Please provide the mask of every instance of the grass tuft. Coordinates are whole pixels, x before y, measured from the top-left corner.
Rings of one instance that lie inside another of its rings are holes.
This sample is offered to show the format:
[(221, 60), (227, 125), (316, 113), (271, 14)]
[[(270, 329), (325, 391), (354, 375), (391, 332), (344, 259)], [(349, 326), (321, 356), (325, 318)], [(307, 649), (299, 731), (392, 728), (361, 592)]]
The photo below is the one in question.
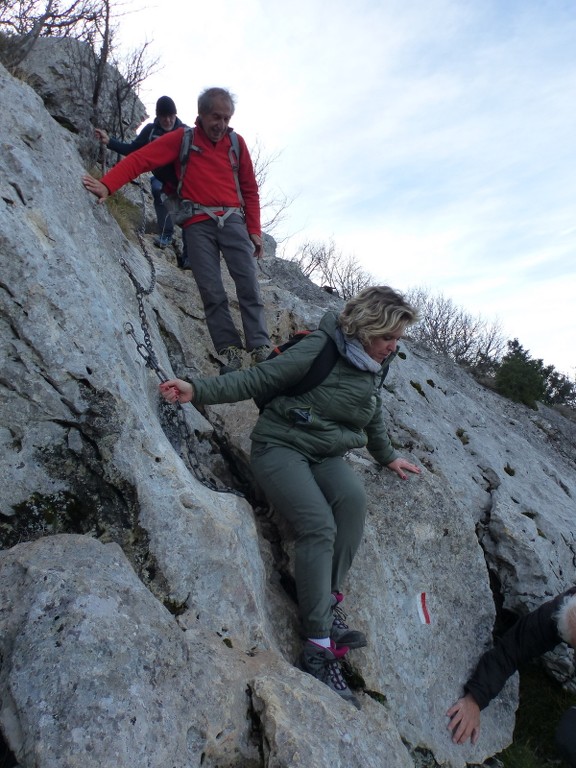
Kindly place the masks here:
[[(142, 222), (142, 211), (139, 205), (134, 204), (123, 195), (121, 191), (108, 197), (105, 204), (110, 213), (116, 221), (123, 233), (131, 242), (138, 243), (137, 232)], [(88, 171), (94, 178), (99, 179), (102, 175), (99, 168), (93, 167)]]
[(137, 243), (138, 239), (136, 233), (141, 223), (141, 219), (142, 215), (140, 207), (131, 202), (121, 194), (118, 193), (108, 198), (106, 202), (108, 209), (120, 227), (125, 236), (133, 242)]

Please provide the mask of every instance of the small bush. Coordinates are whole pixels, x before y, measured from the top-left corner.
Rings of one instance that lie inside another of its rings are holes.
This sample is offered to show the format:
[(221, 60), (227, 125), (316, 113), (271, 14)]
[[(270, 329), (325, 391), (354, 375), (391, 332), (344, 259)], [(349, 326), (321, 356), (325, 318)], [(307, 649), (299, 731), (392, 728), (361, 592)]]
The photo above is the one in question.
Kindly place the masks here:
[(410, 383), (413, 388), (422, 396), (426, 399), (426, 395), (420, 383), (415, 381), (410, 380)]
[(463, 445), (467, 445), (470, 441), (470, 439), (467, 433), (466, 432), (463, 428), (458, 428), (456, 431), (456, 436), (459, 438)]

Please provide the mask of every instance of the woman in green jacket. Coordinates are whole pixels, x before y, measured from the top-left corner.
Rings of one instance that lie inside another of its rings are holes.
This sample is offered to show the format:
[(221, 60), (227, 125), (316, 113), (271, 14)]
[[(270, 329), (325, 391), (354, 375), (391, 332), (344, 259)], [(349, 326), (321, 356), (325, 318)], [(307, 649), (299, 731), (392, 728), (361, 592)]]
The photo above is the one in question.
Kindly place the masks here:
[[(239, 401), (252, 398), (268, 400), (251, 434), (251, 470), (273, 508), (288, 520), (295, 532), (295, 580), (305, 642), (298, 666), (329, 685), (335, 692), (359, 708), (359, 702), (344, 682), (338, 660), (351, 648), (366, 646), (365, 635), (346, 626), (338, 606), (342, 598), (340, 590), (362, 538), (366, 511), (366, 498), (363, 483), (343, 457), (349, 450), (366, 446), (376, 461), (406, 480), (406, 471), (419, 474), (419, 468), (396, 454), (385, 431), (380, 390), (387, 367), (407, 326), (417, 321), (417, 313), (400, 294), (385, 285), (367, 288), (347, 303), (341, 313), (327, 312), (318, 329), (276, 357), (251, 368), (222, 376), (194, 379), (189, 383), (176, 378), (159, 385), (162, 396), (169, 402), (208, 404)], [(302, 395), (286, 394), (304, 378), (326, 343), (334, 343), (338, 351), (336, 362), (322, 383)]]

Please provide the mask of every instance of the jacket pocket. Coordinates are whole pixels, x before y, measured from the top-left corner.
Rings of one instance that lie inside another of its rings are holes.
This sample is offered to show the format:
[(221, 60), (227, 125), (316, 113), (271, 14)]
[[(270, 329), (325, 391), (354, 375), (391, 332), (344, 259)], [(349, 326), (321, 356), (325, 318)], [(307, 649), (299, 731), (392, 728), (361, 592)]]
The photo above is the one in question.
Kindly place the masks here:
[(291, 408), (288, 412), (289, 418), (295, 426), (304, 426), (312, 423), (313, 419), (312, 411), (310, 407), (302, 407), (298, 408)]

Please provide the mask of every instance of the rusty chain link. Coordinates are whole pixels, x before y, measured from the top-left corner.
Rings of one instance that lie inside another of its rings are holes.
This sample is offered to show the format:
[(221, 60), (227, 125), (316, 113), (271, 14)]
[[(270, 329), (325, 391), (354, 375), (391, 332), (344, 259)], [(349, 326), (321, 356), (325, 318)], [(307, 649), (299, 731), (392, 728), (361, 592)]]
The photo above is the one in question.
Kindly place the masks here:
[[(146, 366), (155, 372), (161, 383), (167, 381), (168, 377), (160, 366), (153, 348), (151, 337), (144, 304), (144, 297), (149, 295), (154, 291), (156, 284), (156, 270), (151, 256), (148, 251), (144, 237), (146, 216), (146, 202), (142, 186), (138, 184), (140, 191), (142, 206), (142, 215), (140, 224), (137, 230), (137, 235), (142, 251), (150, 269), (150, 281), (147, 288), (141, 285), (124, 258), (120, 256), (120, 263), (127, 274), (135, 289), (143, 341), (138, 341), (133, 324), (129, 322), (124, 323), (124, 331), (132, 337), (139, 355), (143, 358)], [(194, 448), (194, 439), (187, 422), (182, 404), (176, 402), (176, 412), (177, 429), (180, 439), (180, 446), (184, 453), (188, 464), (198, 481), (213, 491), (235, 495), (244, 498), (244, 494), (232, 488), (218, 486), (206, 476), (202, 469)], [(175, 414), (173, 409), (170, 413)]]

